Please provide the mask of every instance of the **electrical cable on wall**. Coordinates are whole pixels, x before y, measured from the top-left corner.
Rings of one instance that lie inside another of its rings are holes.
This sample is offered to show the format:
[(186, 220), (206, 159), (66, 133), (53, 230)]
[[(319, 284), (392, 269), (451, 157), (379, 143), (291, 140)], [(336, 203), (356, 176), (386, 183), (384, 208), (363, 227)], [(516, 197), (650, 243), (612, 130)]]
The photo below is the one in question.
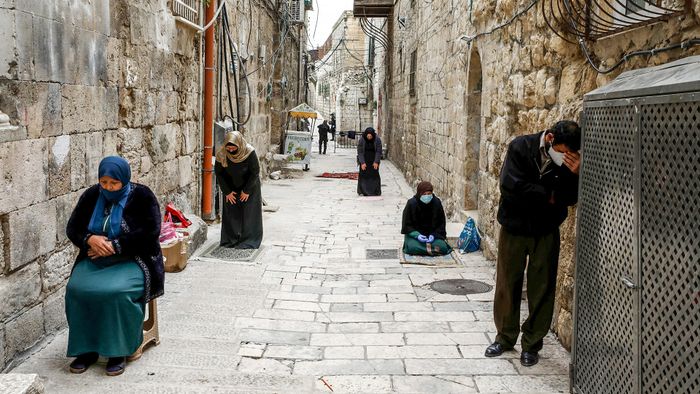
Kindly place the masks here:
[[(231, 36), (230, 26), (226, 9), (224, 5), (224, 11), (221, 18), (222, 28), (219, 35), (218, 67), (219, 71), (217, 99), (218, 97), (217, 117), (221, 118), (230, 117), (236, 128), (247, 124), (250, 119), (252, 110), (252, 99), (250, 93), (248, 95), (248, 109), (246, 119), (241, 121), (240, 99), (239, 94), (238, 83), (239, 73), (237, 73), (237, 65), (241, 71), (240, 75), (245, 81), (249, 93), (250, 91), (250, 86), (248, 77), (245, 71), (245, 64), (237, 50)], [(224, 116), (223, 112), (222, 103), (223, 79), (225, 77), (227, 96), (229, 107), (229, 114)], [(236, 102), (235, 118), (233, 117), (234, 111), (234, 106), (232, 100), (230, 77), (229, 73), (233, 73), (234, 87)], [(229, 65), (234, 65), (231, 71)]]
[[(557, 36), (572, 44), (578, 43), (586, 60), (595, 71), (601, 74), (607, 74), (618, 68), (632, 58), (639, 56), (653, 56), (660, 53), (676, 49), (687, 49), (694, 46), (700, 45), (700, 38), (694, 38), (664, 47), (639, 50), (624, 54), (616, 63), (607, 68), (602, 68), (596, 65), (591, 52), (586, 43), (586, 33), (590, 34), (591, 30), (582, 30), (580, 14), (584, 7), (575, 7), (576, 0), (533, 0), (528, 6), (515, 14), (507, 21), (487, 31), (470, 36), (464, 35), (460, 38), (468, 43), (472, 42), (481, 37), (489, 35), (510, 25), (518, 18), (526, 13), (540, 1), (542, 14), (547, 25)], [(612, 31), (613, 30), (602, 30), (605, 26), (618, 29), (634, 26), (630, 24), (626, 25), (620, 23), (607, 25), (601, 22), (593, 32), (600, 34)], [(667, 12), (677, 13), (679, 11), (661, 7), (651, 3), (647, 0), (642, 1)], [(566, 28), (564, 32), (559, 31), (549, 19), (554, 19), (558, 25), (565, 24)], [(553, 16), (557, 13), (561, 16), (569, 16), (562, 21)], [(629, 20), (640, 21), (639, 17), (630, 17), (626, 16)], [(575, 40), (567, 38), (565, 34), (575, 35)], [(603, 0), (608, 6), (612, 7), (608, 0)], [(549, 5), (549, 18), (547, 14), (547, 1)], [(610, 13), (603, 11), (607, 16), (614, 17)], [(631, 10), (627, 5), (623, 5), (625, 10)], [(557, 2), (557, 11), (553, 4)], [(645, 8), (644, 12), (651, 12)], [(654, 14), (662, 14), (660, 11)], [(648, 20), (652, 18), (645, 16)], [(636, 13), (643, 16), (644, 14)]]

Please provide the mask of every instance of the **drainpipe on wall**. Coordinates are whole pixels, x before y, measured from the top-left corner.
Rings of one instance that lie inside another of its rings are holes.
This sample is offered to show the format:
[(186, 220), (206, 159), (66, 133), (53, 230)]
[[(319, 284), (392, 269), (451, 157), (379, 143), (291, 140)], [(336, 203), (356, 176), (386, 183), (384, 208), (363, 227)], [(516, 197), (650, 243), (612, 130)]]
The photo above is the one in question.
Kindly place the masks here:
[[(202, 216), (204, 220), (214, 220), (212, 192), (213, 182), (213, 128), (214, 90), (214, 26), (205, 31), (205, 48), (204, 53), (205, 57), (204, 76), (204, 138), (202, 196)], [(212, 0), (206, 8), (206, 24), (208, 25), (214, 18), (217, 0)]]

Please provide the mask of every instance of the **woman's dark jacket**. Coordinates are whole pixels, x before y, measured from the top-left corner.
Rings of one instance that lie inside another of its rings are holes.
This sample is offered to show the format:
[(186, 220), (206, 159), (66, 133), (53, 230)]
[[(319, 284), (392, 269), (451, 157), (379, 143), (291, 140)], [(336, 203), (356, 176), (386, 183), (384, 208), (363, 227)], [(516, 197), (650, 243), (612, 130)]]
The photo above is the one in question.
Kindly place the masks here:
[[(567, 207), (576, 204), (578, 195), (578, 176), (574, 174), (564, 165), (558, 166), (551, 162), (541, 176), (539, 169), (541, 165), (540, 150), (540, 140), (542, 132), (515, 138), (510, 144), (500, 175), (500, 187), (501, 195), (497, 217), (500, 224), (511, 234), (527, 236), (539, 236), (548, 234), (557, 229), (566, 218), (568, 213)], [(554, 200), (554, 204), (549, 202), (551, 196)]]
[[(358, 152), (357, 159), (359, 164), (366, 164), (365, 153), (366, 142), (364, 138), (361, 137), (358, 141), (357, 148), (357, 154)], [(380, 163), (382, 155), (382, 143), (380, 138), (376, 134), (373, 140), (374, 142), (374, 148), (375, 152), (374, 163)]]
[(446, 240), (446, 222), (445, 213), (441, 202), (439, 198), (434, 195), (431, 201), (427, 204), (420, 201), (417, 195), (408, 200), (403, 212), (401, 234), (407, 234), (416, 231), (426, 236), (432, 235), (437, 239)]
[[(112, 240), (116, 254), (134, 260), (144, 271), (145, 284), (144, 304), (164, 293), (164, 273), (163, 258), (160, 246), (159, 239), (161, 222), (159, 205), (155, 196), (149, 188), (141, 184), (131, 183), (132, 188), (123, 211), (121, 227), (122, 233), (116, 240)], [(80, 250), (75, 263), (87, 258), (88, 245), (86, 241), (89, 235), (88, 226), (99, 195), (100, 185), (94, 185), (86, 190), (80, 198), (68, 222), (66, 232), (68, 237)]]

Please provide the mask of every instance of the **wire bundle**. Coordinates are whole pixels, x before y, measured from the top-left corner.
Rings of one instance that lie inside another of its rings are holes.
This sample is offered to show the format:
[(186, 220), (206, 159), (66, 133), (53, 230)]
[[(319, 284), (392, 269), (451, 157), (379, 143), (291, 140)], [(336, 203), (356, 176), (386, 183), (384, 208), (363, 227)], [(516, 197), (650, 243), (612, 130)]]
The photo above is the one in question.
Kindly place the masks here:
[(360, 26), (363, 31), (368, 37), (372, 38), (383, 47), (387, 50), (389, 47), (390, 40), (387, 34), (379, 28), (366, 18), (360, 18)]

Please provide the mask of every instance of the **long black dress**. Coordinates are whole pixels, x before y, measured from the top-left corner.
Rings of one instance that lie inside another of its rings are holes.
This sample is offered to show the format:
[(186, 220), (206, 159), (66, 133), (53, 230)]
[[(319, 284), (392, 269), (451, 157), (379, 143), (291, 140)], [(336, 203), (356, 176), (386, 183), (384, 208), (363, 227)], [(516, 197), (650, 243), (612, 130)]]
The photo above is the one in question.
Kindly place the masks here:
[(362, 138), (358, 142), (358, 164), (366, 164), (365, 171), (360, 168), (358, 180), (357, 193), (364, 196), (381, 196), (381, 180), (379, 170), (373, 168), (373, 163), (379, 164), (381, 159), (381, 153), (382, 146), (380, 138), (375, 133), (372, 141), (365, 138), (367, 133), (364, 133)]
[[(236, 191), (236, 204), (231, 204), (224, 199), (222, 213), (221, 238), (220, 245), (224, 247), (243, 249), (256, 249), (260, 247), (263, 233), (261, 186), (259, 176), (259, 163), (256, 153), (252, 152), (246, 160), (236, 164), (229, 159), (225, 168), (217, 161), (215, 165), (215, 171), (220, 189), (225, 196)], [(241, 192), (251, 195), (246, 202), (240, 201)]]

